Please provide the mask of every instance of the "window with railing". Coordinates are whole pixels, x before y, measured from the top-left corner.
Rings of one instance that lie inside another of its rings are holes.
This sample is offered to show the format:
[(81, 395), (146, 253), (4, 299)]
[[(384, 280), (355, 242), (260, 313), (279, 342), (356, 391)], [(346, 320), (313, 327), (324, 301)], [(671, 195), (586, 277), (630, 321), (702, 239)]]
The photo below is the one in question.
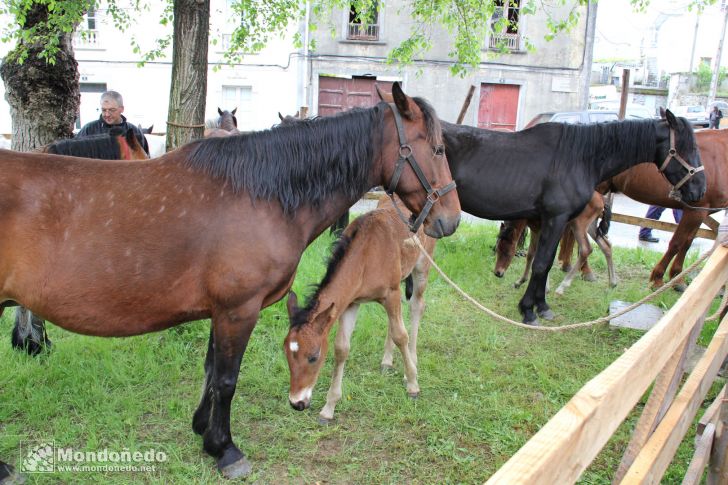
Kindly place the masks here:
[(373, 8), (373, 12), (358, 12), (354, 5), (350, 5), (347, 35), (347, 40), (372, 41), (379, 41), (380, 30), (378, 6), (375, 2)]
[(97, 29), (98, 12), (94, 8), (90, 8), (84, 16), (84, 20), (79, 26), (74, 34), (73, 43), (74, 48), (81, 49), (87, 48), (92, 49), (101, 48), (99, 31)]
[(488, 46), (492, 49), (504, 49), (512, 51), (516, 51), (521, 50), (521, 37), (519, 30), (520, 0), (495, 0), (495, 10), (491, 20), (491, 24), (492, 32), (489, 38)]

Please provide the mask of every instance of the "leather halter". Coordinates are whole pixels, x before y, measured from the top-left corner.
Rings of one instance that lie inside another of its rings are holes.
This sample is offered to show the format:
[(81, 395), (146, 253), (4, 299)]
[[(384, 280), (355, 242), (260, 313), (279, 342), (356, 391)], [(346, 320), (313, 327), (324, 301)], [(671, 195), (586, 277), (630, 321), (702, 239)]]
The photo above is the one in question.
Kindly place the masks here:
[[(396, 106), (392, 103), (388, 103), (389, 107), (392, 109), (400, 143), (399, 152), (399, 157), (396, 163), (393, 175), (386, 192), (392, 199), (393, 203), (403, 220), (405, 220), (411, 232), (416, 233), (426, 218), (434, 204), (439, 200), (439, 198), (457, 187), (455, 181), (452, 181), (448, 184), (436, 190), (430, 184), (416, 160), (411, 146), (407, 142), (401, 115)], [(412, 223), (406, 220), (394, 200), (393, 195), (398, 184), (405, 167), (405, 161), (409, 164), (427, 193), (427, 200), (423, 208), (420, 213)]]
[(696, 174), (704, 170), (704, 166), (694, 167), (692, 166), (679, 155), (675, 147), (675, 130), (670, 126), (670, 148), (668, 154), (659, 169), (663, 174), (672, 159), (676, 160), (687, 170), (687, 174), (676, 184), (672, 186), (669, 194), (669, 198), (682, 202), (682, 198), (679, 189)]

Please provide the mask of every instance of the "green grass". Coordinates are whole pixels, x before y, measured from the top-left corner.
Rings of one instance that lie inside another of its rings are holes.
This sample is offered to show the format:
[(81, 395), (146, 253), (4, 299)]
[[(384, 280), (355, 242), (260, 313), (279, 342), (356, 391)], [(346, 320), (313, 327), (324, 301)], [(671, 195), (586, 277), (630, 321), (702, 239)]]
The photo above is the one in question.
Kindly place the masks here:
[[(401, 359), (395, 354), (396, 374), (381, 375), (379, 367), (385, 334), (385, 312), (377, 305), (365, 305), (361, 310), (344, 379), (344, 393), (332, 425), (324, 427), (316, 423), (331, 378), (332, 351), (315, 390), (311, 409), (301, 413), (291, 409), (287, 401), (288, 371), (281, 345), (289, 325), (283, 301), (263, 311), (245, 356), (232, 409), (232, 435), (255, 468), (250, 483), (482, 483), (527, 441), (581, 386), (607, 366), (642, 335), (638, 332), (601, 326), (563, 333), (543, 333), (517, 329), (490, 319), (462, 299), (433, 272), (426, 295), (428, 302), (419, 339), (419, 381), (422, 391), (419, 400), (409, 400), (402, 384)], [(54, 440), (56, 446), (78, 450), (161, 450), (169, 457), (152, 472), (72, 472), (29, 475), (29, 483), (216, 483), (220, 479), (213, 460), (202, 451), (201, 440), (189, 427), (201, 388), (209, 322), (195, 322), (164, 332), (126, 339), (108, 339), (79, 336), (49, 324), (53, 352), (33, 359), (9, 348), (12, 311), (7, 311), (0, 324), (0, 419), (0, 457), (14, 463), (20, 456), (20, 441)], [(516, 304), (523, 291), (511, 287), (523, 269), (523, 258), (517, 258), (503, 280), (493, 276), (495, 227), (464, 225), (455, 235), (439, 243), (435, 259), (458, 284), (486, 306), (517, 320)], [(560, 325), (604, 316), (611, 300), (635, 301), (648, 293), (647, 278), (660, 255), (652, 251), (615, 249), (620, 285), (608, 289), (604, 258), (596, 251), (591, 261), (599, 280), (591, 284), (577, 279), (563, 298), (548, 297)], [(623, 425), (579, 481), (590, 484), (608, 484), (631, 432)], [(294, 287), (300, 296), (321, 278), (331, 239), (323, 235), (305, 253)], [(692, 452), (692, 439), (687, 437), (665, 479), (666, 484), (681, 480)], [(670, 290), (653, 303), (668, 309), (679, 296)], [(700, 340), (704, 346), (715, 329), (715, 323), (707, 325)], [(561, 271), (552, 271), (552, 289), (563, 277)]]

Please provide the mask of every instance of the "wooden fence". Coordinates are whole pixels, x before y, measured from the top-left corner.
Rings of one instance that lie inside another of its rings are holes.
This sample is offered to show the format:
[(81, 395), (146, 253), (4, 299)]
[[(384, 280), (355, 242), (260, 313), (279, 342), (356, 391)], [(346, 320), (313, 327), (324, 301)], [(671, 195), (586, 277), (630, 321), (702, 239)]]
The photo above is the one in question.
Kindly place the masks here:
[[(711, 386), (728, 351), (728, 316), (721, 322), (708, 348), (680, 389), (686, 359), (702, 328), (703, 321), (713, 299), (728, 278), (728, 248), (718, 247), (682, 296), (655, 326), (605, 370), (590, 381), (506, 463), (488, 480), (487, 484), (573, 484), (590, 464), (647, 390), (654, 383), (653, 388), (615, 477), (614, 483), (659, 483)], [(728, 450), (728, 403), (724, 402), (725, 387), (700, 421), (694, 458), (682, 484), (699, 483), (705, 467), (709, 465), (708, 484), (728, 484), (726, 457)]]

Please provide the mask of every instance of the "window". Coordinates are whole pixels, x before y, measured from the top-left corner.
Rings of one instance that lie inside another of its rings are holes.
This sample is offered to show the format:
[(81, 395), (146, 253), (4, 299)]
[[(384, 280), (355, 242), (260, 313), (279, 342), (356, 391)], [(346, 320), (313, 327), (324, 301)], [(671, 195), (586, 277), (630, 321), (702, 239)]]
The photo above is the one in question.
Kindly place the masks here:
[(495, 10), (491, 20), (491, 27), (493, 31), (489, 40), (489, 47), (496, 49), (504, 48), (508, 50), (520, 50), (519, 20), (520, 6), (520, 0), (495, 0)]
[(99, 32), (97, 29), (99, 22), (98, 12), (93, 8), (89, 8), (89, 9), (84, 16), (84, 20), (74, 34), (73, 43), (74, 48), (79, 49), (99, 49), (103, 46), (100, 45)]
[(354, 5), (350, 5), (348, 24), (347, 39), (351, 40), (370, 41), (375, 41), (379, 40), (379, 12), (378, 3), (375, 1), (373, 5), (374, 11), (369, 13), (357, 11)]

